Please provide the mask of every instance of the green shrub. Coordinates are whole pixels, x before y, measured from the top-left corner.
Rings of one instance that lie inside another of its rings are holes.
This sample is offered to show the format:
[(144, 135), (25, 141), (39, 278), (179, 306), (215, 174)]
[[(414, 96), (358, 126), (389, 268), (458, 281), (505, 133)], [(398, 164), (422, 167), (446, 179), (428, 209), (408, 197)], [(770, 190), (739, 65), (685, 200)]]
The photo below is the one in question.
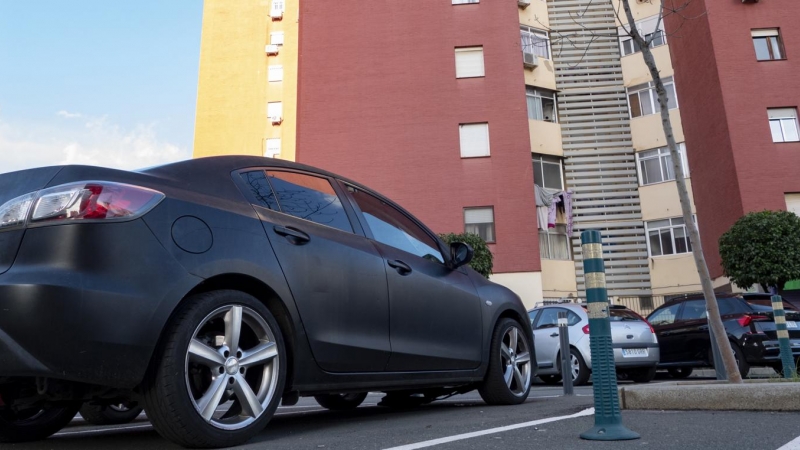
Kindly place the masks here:
[(440, 234), (440, 236), (448, 245), (454, 242), (462, 242), (471, 246), (475, 252), (472, 260), (469, 264), (473, 269), (487, 278), (492, 273), (493, 261), (493, 256), (487, 244), (479, 235), (471, 233), (464, 233), (458, 234), (451, 233), (447, 234)]

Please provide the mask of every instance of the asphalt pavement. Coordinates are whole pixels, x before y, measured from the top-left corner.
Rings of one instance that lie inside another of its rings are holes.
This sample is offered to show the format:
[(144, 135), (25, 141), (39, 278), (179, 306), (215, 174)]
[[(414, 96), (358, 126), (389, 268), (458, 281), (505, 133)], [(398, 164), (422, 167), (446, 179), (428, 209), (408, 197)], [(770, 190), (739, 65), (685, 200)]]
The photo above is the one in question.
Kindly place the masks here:
[[(800, 450), (800, 413), (623, 411), (623, 424), (642, 435), (640, 440), (621, 442), (581, 441), (579, 434), (594, 425), (592, 386), (577, 387), (575, 397), (563, 397), (561, 387), (536, 384), (530, 397), (523, 405), (498, 407), (487, 406), (475, 391), (410, 410), (394, 410), (376, 406), (383, 394), (370, 394), (361, 407), (349, 412), (333, 412), (322, 409), (312, 398), (303, 398), (298, 405), (280, 408), (267, 428), (241, 449), (345, 449), (349, 450), (374, 449), (411, 450), (418, 448), (429, 448), (433, 450), (476, 449), (587, 449), (591, 448), (704, 449)], [(51, 439), (35, 443), (3, 445), (3, 449), (91, 449), (138, 450), (180, 448), (162, 439), (143, 417), (128, 425), (107, 427), (91, 426), (78, 419)]]

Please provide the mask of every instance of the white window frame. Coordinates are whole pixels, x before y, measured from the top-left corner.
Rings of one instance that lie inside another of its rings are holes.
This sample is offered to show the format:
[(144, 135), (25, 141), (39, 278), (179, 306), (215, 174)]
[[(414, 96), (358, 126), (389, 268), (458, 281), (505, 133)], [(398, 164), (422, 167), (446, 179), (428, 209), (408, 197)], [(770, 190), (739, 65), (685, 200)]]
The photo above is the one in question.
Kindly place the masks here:
[[(544, 186), (538, 186), (547, 189), (556, 189), (563, 192), (565, 186), (563, 168), (563, 158), (557, 156), (532, 153), (532, 165), (535, 171), (535, 162), (539, 162), (542, 167), (542, 172), (540, 175), (540, 180), (544, 183), (544, 164), (557, 165), (559, 169), (559, 177), (561, 184), (560, 188), (556, 188)], [(534, 175), (534, 181), (536, 178)]]
[(284, 74), (283, 65), (269, 65), (268, 68), (268, 82), (279, 82), (283, 81)]
[[(647, 186), (675, 181), (675, 178), (668, 179), (666, 175), (668, 172), (666, 166), (666, 159), (669, 158), (671, 164), (671, 156), (668, 147), (659, 147), (661, 148), (650, 149), (639, 152), (636, 152), (636, 160), (638, 180), (640, 186)], [(651, 159), (658, 159), (662, 177), (662, 181), (648, 183), (645, 185), (641, 162)], [(685, 178), (690, 178), (685, 146), (685, 143), (679, 143), (678, 148), (682, 167)]]
[[(485, 77), (485, 62), (483, 48), (482, 46), (474, 46), (470, 47), (459, 47), (455, 48), (455, 56), (456, 78), (472, 78)], [(466, 58), (464, 55), (471, 54), (479, 54), (480, 56), (480, 69), (472, 72), (463, 70), (459, 71), (459, 56)]]
[[(531, 54), (537, 56), (538, 58), (551, 59), (551, 45), (548, 31), (539, 29), (524, 25), (520, 25), (520, 29), (522, 52), (525, 54)], [(545, 46), (536, 45), (537, 40), (546, 42)], [(540, 49), (544, 47), (544, 51), (537, 52), (536, 49)], [(530, 42), (526, 44), (526, 38)]]
[[(526, 106), (528, 106), (528, 119), (554, 123), (558, 123), (557, 100), (557, 92), (546, 89), (529, 86), (526, 85)], [(530, 98), (538, 99), (539, 104), (539, 108), (543, 111), (541, 99), (551, 99), (553, 102), (553, 116), (551, 120), (544, 119), (544, 115), (541, 119), (532, 117), (530, 106), (527, 103)], [(551, 94), (551, 97), (547, 96)]]
[[(489, 125), (487, 121), (482, 123), (471, 123), (459, 124), (459, 138), (461, 158), (474, 158), (487, 157), (491, 156), (490, 147), (490, 142)], [(482, 151), (478, 154), (465, 154), (465, 146), (466, 142), (469, 137), (469, 133), (473, 131), (478, 132), (478, 127), (482, 127), (485, 131), (485, 140), (486, 144), (485, 153)]]
[[(673, 219), (683, 220), (682, 216), (679, 217), (675, 217), (645, 221), (645, 233), (648, 256), (651, 258), (658, 258), (664, 256), (671, 256), (688, 254), (692, 254), (690, 239), (688, 230), (685, 224), (673, 224)], [(653, 254), (650, 242), (650, 232), (655, 231), (659, 232), (659, 238), (662, 230), (669, 230), (673, 253), (656, 255)], [(688, 250), (687, 252), (676, 252), (674, 228), (683, 228)], [(667, 226), (659, 227), (650, 227), (650, 223), (656, 222), (667, 220), (671, 223)], [(692, 216), (695, 226), (697, 222), (696, 215)]]
[(265, 151), (264, 156), (274, 158), (279, 157), (281, 153), (281, 138), (266, 138), (265, 141)]
[(452, 0), (452, 4), (454, 5), (461, 4), (475, 4), (479, 3), (479, 0)]
[(282, 102), (267, 102), (267, 116), (270, 118), (277, 116), (283, 118), (283, 109)]
[[(658, 97), (653, 80), (649, 82), (626, 88), (626, 99), (628, 103), (629, 117), (632, 119), (660, 113), (660, 106), (658, 103)], [(667, 89), (667, 95), (668, 99), (674, 99), (675, 106), (669, 109), (671, 110), (679, 108), (677, 93), (673, 77), (669, 76), (662, 79), (665, 89)], [(634, 93), (639, 97), (639, 106), (641, 114), (633, 117), (630, 98)], [(642, 102), (641, 98), (646, 95), (650, 99), (653, 111), (646, 114), (642, 111)], [(670, 96), (669, 90), (669, 86), (672, 86), (672, 96)]]
[[(487, 243), (496, 243), (497, 239), (496, 230), (496, 223), (493, 206), (486, 206), (482, 207), (467, 207), (463, 208), (463, 215), (464, 229), (467, 233), (467, 225), (482, 225), (491, 224), (492, 235), (492, 239), (485, 239)], [(485, 212), (488, 211), (491, 216), (491, 222), (467, 222), (467, 211), (481, 211)]]
[[(566, 224), (556, 224), (555, 228), (549, 228), (546, 230), (539, 229), (538, 231), (540, 238), (540, 259), (567, 261), (572, 260), (572, 253), (570, 236), (566, 234)], [(565, 236), (566, 254), (566, 259), (552, 257), (554, 256), (553, 248), (553, 240), (551, 236)], [(546, 250), (542, 245), (542, 240), (546, 241), (547, 246)]]
[(285, 38), (285, 34), (282, 30), (277, 32), (271, 32), (270, 35), (270, 45), (276, 45), (283, 46), (284, 44)]
[(274, 18), (281, 17), (285, 11), (285, 0), (271, 0), (270, 11), (270, 16)]
[[(773, 143), (797, 142), (800, 141), (800, 128), (798, 120), (797, 108), (790, 107), (788, 108), (768, 108), (768, 117)], [(789, 124), (793, 124), (795, 134), (799, 139), (789, 140), (786, 139), (786, 131)], [(775, 140), (775, 135), (773, 127), (776, 123), (779, 126), (781, 134), (781, 140)], [(775, 117), (769, 117), (774, 114), (778, 116)]]

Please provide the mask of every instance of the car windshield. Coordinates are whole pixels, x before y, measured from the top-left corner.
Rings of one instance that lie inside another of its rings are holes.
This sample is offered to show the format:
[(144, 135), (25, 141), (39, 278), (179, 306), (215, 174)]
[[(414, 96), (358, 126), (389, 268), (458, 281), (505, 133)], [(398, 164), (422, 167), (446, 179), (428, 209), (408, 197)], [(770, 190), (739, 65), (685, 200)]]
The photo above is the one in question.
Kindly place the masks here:
[(635, 313), (633, 311), (621, 309), (610, 309), (610, 321), (641, 321), (642, 319)]

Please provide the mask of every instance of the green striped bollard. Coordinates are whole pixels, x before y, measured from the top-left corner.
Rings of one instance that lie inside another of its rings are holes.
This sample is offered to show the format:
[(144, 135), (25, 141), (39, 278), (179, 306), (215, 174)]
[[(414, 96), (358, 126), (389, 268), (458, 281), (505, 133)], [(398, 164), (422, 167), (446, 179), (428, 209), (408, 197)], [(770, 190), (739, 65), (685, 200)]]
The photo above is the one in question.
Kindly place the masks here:
[(595, 410), (595, 426), (579, 436), (583, 439), (608, 441), (637, 439), (641, 436), (623, 426), (619, 402), (609, 314), (609, 308), (602, 251), (602, 243), (600, 231), (590, 230), (581, 233), (584, 274), (589, 321), (593, 387)]
[(783, 373), (784, 378), (792, 379), (796, 372), (796, 368), (792, 352), (783, 304), (782, 297), (774, 294), (771, 298), (778, 339), (780, 348), (780, 355), (782, 363)]

